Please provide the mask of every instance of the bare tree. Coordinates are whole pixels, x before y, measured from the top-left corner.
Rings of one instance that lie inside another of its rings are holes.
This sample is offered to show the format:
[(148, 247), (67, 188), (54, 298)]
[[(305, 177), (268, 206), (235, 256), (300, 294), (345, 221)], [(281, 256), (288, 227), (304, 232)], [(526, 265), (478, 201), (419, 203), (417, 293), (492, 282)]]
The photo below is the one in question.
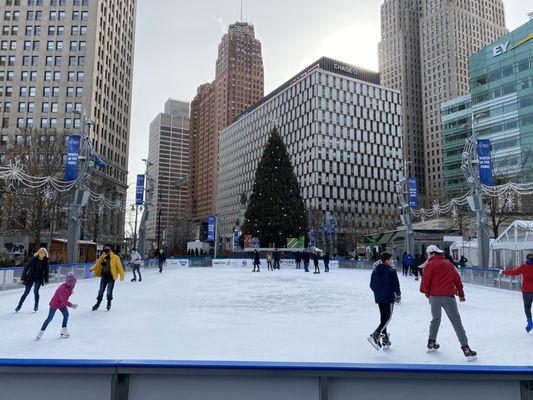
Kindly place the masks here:
[[(43, 231), (51, 228), (53, 224), (52, 217), (53, 211), (60, 207), (66, 197), (51, 187), (47, 186), (36, 188), (26, 186), (21, 183), (11, 185), (6, 185), (4, 189), (5, 199), (1, 203), (2, 214), (8, 229), (15, 229), (29, 235), (37, 247), (41, 244)], [(18, 131), (9, 143), (3, 153), (5, 164), (17, 165), (27, 174), (31, 176), (49, 176), (56, 177), (61, 179), (64, 172), (65, 138), (64, 133), (56, 130), (24, 128)]]

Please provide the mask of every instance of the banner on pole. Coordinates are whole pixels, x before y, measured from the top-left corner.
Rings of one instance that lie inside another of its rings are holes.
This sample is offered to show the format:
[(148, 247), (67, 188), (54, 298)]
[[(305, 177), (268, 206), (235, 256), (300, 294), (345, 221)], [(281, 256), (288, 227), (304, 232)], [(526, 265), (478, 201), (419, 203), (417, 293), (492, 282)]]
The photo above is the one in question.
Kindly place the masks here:
[(479, 175), (480, 183), (484, 185), (491, 186), (493, 185), (493, 177), (491, 157), (491, 143), (489, 139), (478, 139), (477, 144), (479, 167)]
[(258, 249), (256, 248), (260, 248), (260, 242), (259, 238), (256, 237), (252, 237), (252, 247)]
[(411, 176), (408, 180), (408, 189), (409, 193), (408, 197), (409, 201), (409, 206), (412, 208), (417, 208), (419, 207), (418, 198), (417, 185), (416, 178)]
[(309, 232), (310, 244), (310, 246), (316, 246), (315, 233), (314, 229), (312, 227)]
[(67, 144), (67, 152), (65, 171), (65, 181), (72, 181), (76, 180), (78, 172), (78, 161), (80, 149), (81, 141), (80, 135), (72, 135), (68, 137)]
[(330, 222), (330, 230), (332, 235), (335, 235), (336, 227), (336, 221), (335, 219), (331, 219)]
[(328, 235), (329, 231), (329, 227), (327, 222), (324, 222), (323, 230), (325, 235)]
[(135, 204), (138, 205), (142, 205), (144, 200), (144, 191), (145, 175), (141, 174), (139, 174), (138, 176), (137, 174), (136, 187), (136, 199)]
[(239, 247), (239, 234), (238, 230), (234, 230), (233, 237), (233, 251), (234, 249)]
[(207, 239), (209, 241), (215, 241), (215, 231), (216, 217), (214, 216), (208, 216), (208, 220)]

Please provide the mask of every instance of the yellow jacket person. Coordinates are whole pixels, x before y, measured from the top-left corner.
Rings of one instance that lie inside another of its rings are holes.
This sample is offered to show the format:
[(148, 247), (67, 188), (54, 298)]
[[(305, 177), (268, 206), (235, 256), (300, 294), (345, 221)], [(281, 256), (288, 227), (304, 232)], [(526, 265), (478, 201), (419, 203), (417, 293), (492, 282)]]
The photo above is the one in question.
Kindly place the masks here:
[(120, 281), (124, 280), (124, 271), (119, 257), (112, 252), (110, 245), (105, 245), (103, 253), (93, 266), (90, 269), (96, 277), (100, 277), (100, 285), (97, 298), (97, 302), (92, 309), (93, 311), (97, 311), (103, 298), (104, 291), (107, 289), (107, 310), (110, 310), (113, 297), (114, 282), (120, 274)]
[[(120, 280), (123, 281), (125, 275), (122, 264), (120, 258), (111, 251), (109, 253), (110, 271), (112, 275), (114, 280), (116, 280), (120, 274)], [(102, 263), (103, 259), (108, 255), (104, 252), (96, 262), (90, 269), (96, 277), (102, 277)]]

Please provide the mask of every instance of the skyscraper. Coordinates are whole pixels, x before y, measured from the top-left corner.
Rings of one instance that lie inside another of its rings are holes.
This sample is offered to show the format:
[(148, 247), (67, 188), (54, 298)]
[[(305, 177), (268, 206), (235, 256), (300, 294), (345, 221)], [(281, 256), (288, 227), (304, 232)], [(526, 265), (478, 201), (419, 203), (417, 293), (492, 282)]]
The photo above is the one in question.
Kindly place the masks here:
[(229, 26), (228, 33), (224, 35), (219, 45), (215, 80), (211, 83), (201, 85), (191, 105), (191, 159), (190, 182), (190, 209), (192, 218), (203, 222), (208, 215), (216, 212), (217, 171), (218, 167), (218, 133), (234, 121), (237, 116), (264, 96), (264, 81), (261, 43), (255, 37), (254, 27), (248, 23), (238, 22)]
[[(3, 18), (0, 54), (0, 84), (3, 88), (0, 98), (2, 120), (1, 133), (7, 140), (15, 136), (21, 128), (54, 129), (77, 133), (81, 125), (80, 113), (84, 113), (92, 120), (92, 125), (87, 128), (93, 147), (107, 164), (105, 171), (98, 171), (91, 184), (95, 190), (105, 194), (109, 200), (124, 202), (126, 198), (130, 125), (132, 72), (135, 28), (136, 0), (4, 0), (0, 6), (0, 14)], [(83, 231), (85, 238), (120, 243), (124, 236), (124, 210), (104, 210), (103, 216), (86, 218)]]
[(148, 158), (150, 162), (146, 171), (155, 181), (155, 190), (152, 201), (154, 206), (148, 217), (147, 224), (147, 239), (156, 245), (158, 233), (159, 233), (161, 243), (172, 236), (173, 230), (178, 227), (179, 221), (186, 216), (187, 196), (188, 192), (187, 185), (183, 180), (189, 174), (189, 103), (175, 100), (169, 98), (165, 104), (163, 113), (158, 114), (150, 125)]
[[(414, 161), (416, 175), (417, 158), (421, 160), (420, 151), (424, 152), (424, 173), (425, 191), (430, 199), (438, 199), (444, 197), (443, 187), (442, 140), (440, 126), (440, 103), (469, 92), (468, 59), (473, 53), (502, 36), (506, 33), (503, 4), (501, 0), (474, 0), (467, 2), (447, 0), (437, 1), (403, 0), (386, 0), (382, 7), (382, 42), (380, 48), (380, 69), (383, 75), (382, 84), (402, 90), (405, 113), (404, 152), (408, 160)], [(420, 144), (419, 116), (422, 115), (423, 142)], [(400, 45), (396, 46), (391, 44), (396, 39)], [(419, 185), (423, 181), (419, 176)], [(420, 54), (417, 59), (417, 48)]]

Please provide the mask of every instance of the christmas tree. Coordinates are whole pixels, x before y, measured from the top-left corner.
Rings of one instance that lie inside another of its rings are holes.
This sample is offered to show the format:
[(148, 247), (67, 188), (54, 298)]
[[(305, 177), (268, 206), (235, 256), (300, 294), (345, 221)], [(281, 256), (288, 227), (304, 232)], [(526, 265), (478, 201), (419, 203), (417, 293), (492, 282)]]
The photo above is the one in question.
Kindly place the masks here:
[(274, 128), (264, 150), (262, 157), (257, 167), (253, 189), (245, 216), (245, 223), (243, 229), (243, 234), (259, 238), (262, 247), (273, 245), (280, 247), (285, 247), (287, 238), (297, 238), (304, 235), (307, 245), (308, 218), (300, 192), (300, 188), (289, 157), (286, 147), (276, 129)]

